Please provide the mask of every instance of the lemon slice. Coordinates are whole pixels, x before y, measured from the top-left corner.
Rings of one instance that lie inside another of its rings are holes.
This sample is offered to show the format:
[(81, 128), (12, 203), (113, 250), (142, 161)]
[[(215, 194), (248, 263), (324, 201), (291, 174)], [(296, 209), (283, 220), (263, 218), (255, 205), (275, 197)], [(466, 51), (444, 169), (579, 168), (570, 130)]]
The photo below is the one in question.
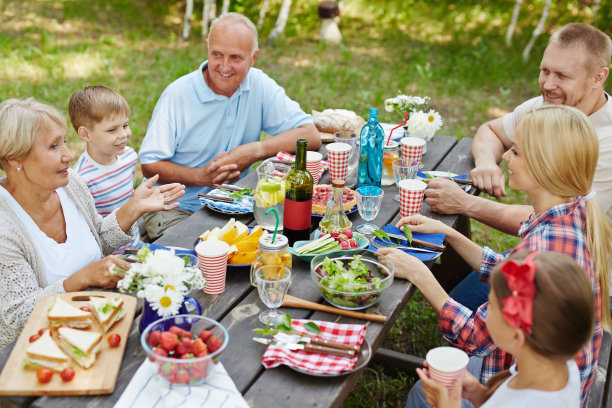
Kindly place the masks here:
[(260, 187), (261, 191), (271, 193), (279, 191), (282, 189), (282, 184), (279, 182), (273, 182), (266, 180), (262, 180)]

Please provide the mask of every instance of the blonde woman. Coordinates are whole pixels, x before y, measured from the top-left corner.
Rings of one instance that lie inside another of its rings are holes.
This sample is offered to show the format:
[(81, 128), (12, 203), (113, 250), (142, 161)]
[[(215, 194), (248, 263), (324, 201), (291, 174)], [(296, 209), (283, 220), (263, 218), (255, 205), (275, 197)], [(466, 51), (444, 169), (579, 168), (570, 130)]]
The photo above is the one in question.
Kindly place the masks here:
[(132, 225), (145, 212), (172, 209), (179, 203), (168, 204), (184, 194), (184, 185), (174, 184), (153, 188), (157, 176), (141, 185), (126, 204), (103, 219), (97, 215), (92, 197), (84, 181), (68, 167), (73, 157), (65, 145), (66, 125), (64, 117), (55, 109), (31, 98), (26, 100), (10, 99), (0, 104), (0, 167), (7, 175), (0, 180), (0, 305), (0, 348), (17, 337), (38, 299), (46, 296), (85, 289), (91, 286), (113, 288), (121, 277), (109, 274), (109, 267), (115, 265), (125, 270), (129, 265), (111, 254), (113, 250), (133, 239)]
[[(528, 220), (522, 223), (519, 233), (520, 243), (511, 253), (521, 250), (554, 251), (568, 254), (582, 267), (591, 280), (595, 301), (595, 325), (590, 341), (575, 358), (581, 373), (581, 397), (583, 401), (592, 382), (602, 336), (602, 323), (608, 330), (610, 326), (610, 312), (607, 306), (602, 309), (602, 298), (608, 300), (608, 256), (611, 252), (612, 230), (593, 196), (591, 188), (598, 156), (598, 141), (593, 127), (583, 113), (569, 106), (548, 105), (531, 112), (520, 122), (512, 147), (504, 153), (503, 159), (509, 163), (509, 187), (527, 192), (535, 211)], [(394, 263), (397, 276), (409, 279), (419, 288), (440, 316), (439, 320), (443, 335), (448, 341), (473, 355), (482, 357), (482, 368), (476, 362), (472, 367), (480, 381), (484, 383), (493, 375), (509, 367), (513, 359), (494, 344), (485, 326), (488, 304), (481, 305), (475, 314), (448, 296), (424, 264), (406, 253), (392, 249), (384, 249), (377, 252)], [(471, 267), (480, 272), (480, 279), (488, 280), (493, 267), (505, 258), (486, 247), (482, 248), (451, 228), (438, 221), (418, 215), (401, 219), (397, 226), (408, 225), (413, 232), (430, 233), (445, 233), (447, 241)], [(409, 398), (409, 406), (418, 406), (418, 387), (414, 387)]]

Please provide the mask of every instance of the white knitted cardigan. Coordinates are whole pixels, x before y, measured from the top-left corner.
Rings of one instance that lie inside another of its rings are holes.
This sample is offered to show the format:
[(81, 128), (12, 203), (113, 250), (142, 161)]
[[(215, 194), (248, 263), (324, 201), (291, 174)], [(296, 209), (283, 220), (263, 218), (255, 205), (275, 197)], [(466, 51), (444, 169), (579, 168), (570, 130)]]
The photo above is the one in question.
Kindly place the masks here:
[[(35, 305), (40, 298), (65, 292), (63, 285), (65, 278), (48, 285), (47, 284), (40, 255), (28, 233), (16, 214), (12, 211), (4, 199), (0, 198), (0, 348), (17, 338)], [(116, 219), (116, 211), (103, 218), (96, 213), (93, 199), (85, 183), (74, 171), (69, 169), (69, 182), (65, 189), (75, 203), (78, 209), (84, 216), (104, 255), (110, 254), (117, 248), (133, 239), (135, 234), (134, 227), (126, 234), (120, 228)]]

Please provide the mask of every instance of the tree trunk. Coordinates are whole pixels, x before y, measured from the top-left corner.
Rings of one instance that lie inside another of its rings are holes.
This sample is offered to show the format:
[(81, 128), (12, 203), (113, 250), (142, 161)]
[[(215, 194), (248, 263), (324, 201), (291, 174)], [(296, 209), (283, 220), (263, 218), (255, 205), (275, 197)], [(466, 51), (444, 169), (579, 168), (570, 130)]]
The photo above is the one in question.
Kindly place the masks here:
[(272, 41), (276, 39), (279, 35), (283, 33), (287, 22), (290, 10), (291, 4), (291, 0), (283, 0), (283, 2), (275, 26), (270, 34), (268, 41)]
[(269, 0), (262, 0), (259, 16), (257, 24), (257, 29), (259, 30), (262, 28), (265, 17), (266, 14), (269, 9)]
[(225, 14), (229, 12), (229, 6), (230, 0), (223, 0), (222, 9), (222, 13), (220, 14)]
[(208, 33), (208, 29), (209, 21), (215, 18), (216, 14), (216, 4), (215, 0), (204, 0), (203, 9), (202, 33), (202, 36), (206, 36)]
[(527, 61), (530, 52), (537, 38), (540, 34), (546, 21), (548, 16), (551, 3), (551, 0), (547, 0), (544, 7), (542, 16), (535, 30), (534, 31), (530, 40), (523, 52), (523, 61)]
[(505, 41), (506, 39), (506, 44), (509, 48), (510, 44), (511, 46), (513, 34), (515, 30), (518, 19), (519, 12), (522, 4), (524, 0), (516, 0), (515, 5), (513, 10), (512, 19), (507, 31)]
[(192, 17), (193, 11), (193, 0), (187, 0), (186, 4), (186, 8), (183, 27), (182, 36), (183, 39), (186, 40), (189, 38), (190, 30), (190, 21)]
[(599, 10), (601, 1), (599, 0), (594, 0), (592, 8), (592, 21), (595, 21), (598, 11)]

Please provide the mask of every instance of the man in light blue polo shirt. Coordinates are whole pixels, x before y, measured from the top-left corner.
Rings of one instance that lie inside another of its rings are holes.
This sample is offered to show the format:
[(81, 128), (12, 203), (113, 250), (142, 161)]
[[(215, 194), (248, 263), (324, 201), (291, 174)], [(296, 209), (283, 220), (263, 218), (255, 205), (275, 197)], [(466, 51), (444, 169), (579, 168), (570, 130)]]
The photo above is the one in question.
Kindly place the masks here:
[[(208, 192), (214, 183), (228, 183), (234, 181), (254, 162), (275, 155), (279, 150), (295, 152), (297, 138), (307, 139), (309, 149), (318, 149), (321, 145), (320, 137), (309, 115), (303, 112), (297, 103), (289, 98), (278, 84), (259, 69), (252, 68), (259, 52), (256, 28), (249, 19), (238, 13), (227, 13), (211, 23), (208, 41), (208, 59), (197, 70), (178, 79), (166, 88), (156, 105), (139, 153), (143, 173), (147, 178), (159, 173), (161, 183), (179, 182), (187, 186), (185, 195), (181, 198), (179, 207), (173, 211), (153, 213), (144, 218), (149, 239), (154, 240), (170, 227), (200, 208), (198, 193)], [(265, 141), (259, 141), (262, 130), (273, 136)]]

